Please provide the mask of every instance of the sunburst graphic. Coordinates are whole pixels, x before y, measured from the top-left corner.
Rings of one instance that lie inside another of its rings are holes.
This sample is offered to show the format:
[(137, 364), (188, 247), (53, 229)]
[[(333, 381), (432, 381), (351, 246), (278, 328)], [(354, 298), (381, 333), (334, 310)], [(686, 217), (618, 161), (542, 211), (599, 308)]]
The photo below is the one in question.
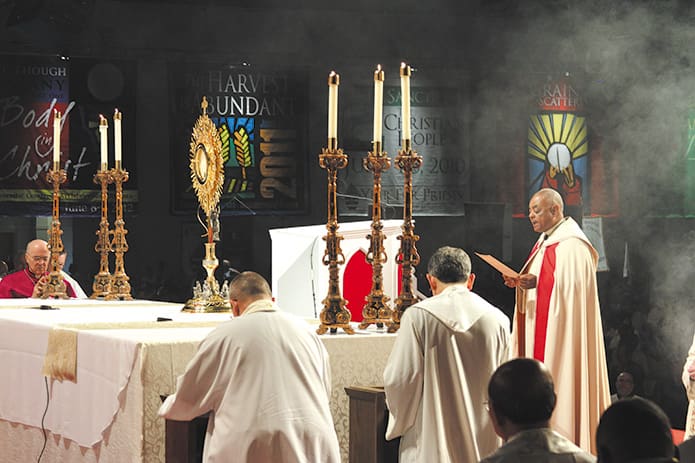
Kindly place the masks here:
[(557, 149), (559, 144), (568, 150), (573, 160), (588, 154), (588, 140), (586, 122), (585, 118), (569, 113), (554, 113), (552, 114), (540, 114), (530, 117), (530, 121), (528, 133), (528, 146), (527, 151), (530, 156), (545, 162), (552, 148)]

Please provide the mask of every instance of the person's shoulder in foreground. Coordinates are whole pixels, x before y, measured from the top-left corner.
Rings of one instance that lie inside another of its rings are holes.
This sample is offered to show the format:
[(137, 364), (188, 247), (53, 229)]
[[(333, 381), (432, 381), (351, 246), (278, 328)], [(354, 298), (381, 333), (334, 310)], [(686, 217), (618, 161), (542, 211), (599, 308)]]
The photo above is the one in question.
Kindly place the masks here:
[(550, 428), (550, 420), (557, 401), (552, 377), (546, 366), (533, 358), (517, 358), (502, 364), (493, 374), (488, 384), (488, 409), (495, 431), (505, 442), (501, 447), (480, 462), (485, 463), (594, 463), (596, 458)]
[(596, 445), (598, 453), (598, 462), (603, 463), (644, 463), (669, 462), (674, 461), (676, 450), (673, 440), (670, 422), (665, 413), (655, 404), (649, 400), (637, 397), (620, 400), (612, 404), (603, 414), (600, 420), (596, 434)]

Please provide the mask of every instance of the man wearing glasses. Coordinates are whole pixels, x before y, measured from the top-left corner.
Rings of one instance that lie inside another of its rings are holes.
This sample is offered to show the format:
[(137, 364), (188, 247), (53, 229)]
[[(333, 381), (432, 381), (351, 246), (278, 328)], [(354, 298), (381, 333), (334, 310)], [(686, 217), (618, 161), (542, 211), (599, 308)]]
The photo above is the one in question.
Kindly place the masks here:
[[(39, 239), (28, 242), (25, 254), (26, 267), (7, 275), (0, 280), (0, 298), (43, 298), (48, 280), (47, 275), (50, 259), (50, 253), (47, 242)], [(75, 292), (69, 282), (65, 281), (67, 294), (73, 299), (75, 296)]]

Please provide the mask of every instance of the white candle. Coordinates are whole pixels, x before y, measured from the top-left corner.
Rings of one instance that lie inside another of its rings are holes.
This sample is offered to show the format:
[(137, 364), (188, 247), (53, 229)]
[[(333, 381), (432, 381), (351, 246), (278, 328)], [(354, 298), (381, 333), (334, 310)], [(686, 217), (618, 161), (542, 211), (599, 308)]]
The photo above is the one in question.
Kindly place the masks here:
[(383, 109), (383, 95), (384, 73), (379, 64), (374, 73), (374, 117), (373, 138), (373, 142), (382, 142)]
[(59, 111), (55, 110), (53, 125), (53, 169), (57, 171), (60, 167), (60, 142), (61, 120), (61, 114)]
[(122, 144), (121, 125), (122, 113), (115, 109), (114, 118), (114, 135), (115, 157), (115, 164), (117, 169), (121, 169), (122, 151)]
[(328, 77), (329, 96), (328, 99), (328, 140), (335, 139), (337, 145), (337, 133), (338, 101), (338, 97), (339, 75), (332, 71), (331, 71)]
[(410, 66), (403, 63), (401, 63), (400, 73), (401, 83), (401, 113), (402, 135), (402, 140), (411, 140), (410, 112), (410, 80), (411, 70)]
[(107, 134), (108, 124), (107, 119), (103, 115), (99, 114), (100, 122), (99, 128), (100, 134), (101, 160), (101, 171), (107, 171), (108, 144)]

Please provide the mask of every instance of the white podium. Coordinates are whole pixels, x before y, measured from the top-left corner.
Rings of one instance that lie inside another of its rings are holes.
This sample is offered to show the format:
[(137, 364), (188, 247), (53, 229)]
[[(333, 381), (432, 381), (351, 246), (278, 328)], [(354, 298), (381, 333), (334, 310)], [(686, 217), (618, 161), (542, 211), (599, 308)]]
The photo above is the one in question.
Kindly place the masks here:
[[(327, 234), (326, 225), (319, 225), (273, 229), (269, 230), (271, 238), (272, 262), (272, 288), (275, 299), (280, 307), (284, 310), (305, 318), (317, 318), (323, 308), (322, 301), (327, 296), (329, 278), (328, 267), (322, 263), (326, 243), (322, 238)], [(346, 286), (357, 282), (345, 281), (345, 270), (352, 258), (363, 260), (369, 249), (370, 243), (366, 236), (371, 233), (371, 221), (339, 223), (338, 233), (343, 236), (340, 246), (345, 257), (345, 264), (340, 267), (341, 290), (344, 298)], [(398, 294), (398, 265), (394, 262), (401, 243), (397, 238), (401, 231), (402, 220), (383, 220), (384, 246), (387, 256), (387, 261), (383, 266), (383, 289), (392, 304)], [(353, 301), (362, 307), (364, 301)], [(363, 281), (359, 284), (363, 286), (368, 282)], [(368, 283), (371, 288), (371, 276)]]

